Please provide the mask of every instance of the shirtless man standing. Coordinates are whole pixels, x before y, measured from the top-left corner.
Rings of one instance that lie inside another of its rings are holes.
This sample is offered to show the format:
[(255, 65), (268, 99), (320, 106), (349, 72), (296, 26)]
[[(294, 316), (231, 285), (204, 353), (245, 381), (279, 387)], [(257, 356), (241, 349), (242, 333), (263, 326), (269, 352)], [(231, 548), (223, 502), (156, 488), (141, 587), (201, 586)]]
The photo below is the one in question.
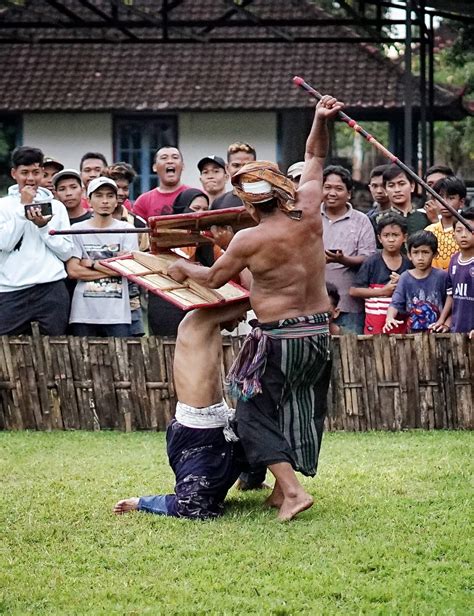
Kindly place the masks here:
[(225, 496), (241, 472), (243, 459), (240, 445), (229, 424), (231, 412), (223, 398), (221, 369), (222, 353), (221, 329), (232, 330), (249, 308), (249, 302), (245, 301), (220, 308), (197, 309), (189, 313), (179, 325), (173, 368), (175, 388), (178, 399), (175, 418), (167, 428), (167, 449), (170, 464), (176, 476), (175, 494), (146, 496), (118, 501), (114, 508), (116, 515), (136, 510), (163, 515), (196, 519), (206, 519), (220, 516), (223, 512)]
[(259, 321), (249, 335), (228, 376), (231, 392), (239, 397), (236, 410), (237, 430), (250, 465), (266, 464), (277, 481), (267, 503), (279, 509), (278, 519), (286, 522), (313, 505), (313, 499), (303, 488), (296, 477), (295, 470), (309, 476), (315, 476), (326, 409), (326, 397), (330, 374), (330, 338), (328, 322), (329, 302), (324, 279), (325, 261), (320, 210), (322, 195), (322, 171), (328, 147), (327, 120), (334, 117), (344, 104), (326, 95), (317, 105), (313, 123), (306, 145), (305, 162), (298, 190), (279, 170), (275, 164), (263, 161), (246, 163), (232, 178), (234, 189), (258, 225), (237, 233), (223, 256), (210, 269), (184, 261), (171, 265), (168, 273), (179, 282), (189, 278), (211, 288), (218, 288), (247, 267), (253, 275), (250, 300)]

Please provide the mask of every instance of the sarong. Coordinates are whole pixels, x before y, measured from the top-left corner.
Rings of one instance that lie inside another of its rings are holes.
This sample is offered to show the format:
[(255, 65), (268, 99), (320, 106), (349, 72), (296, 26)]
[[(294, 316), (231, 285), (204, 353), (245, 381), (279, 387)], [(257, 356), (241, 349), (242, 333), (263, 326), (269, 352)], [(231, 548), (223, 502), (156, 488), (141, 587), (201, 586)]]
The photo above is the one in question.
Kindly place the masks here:
[(250, 467), (261, 464), (268, 465), (281, 462), (289, 462), (294, 469), (308, 476), (314, 476), (316, 472), (327, 406), (327, 397), (331, 368), (331, 338), (329, 332), (329, 314), (323, 313), (256, 325), (245, 341), (240, 353), (230, 371), (227, 379), (230, 392), (238, 395), (236, 414), (237, 431)]
[(228, 425), (232, 413), (224, 402), (204, 408), (193, 408), (178, 402), (176, 410), (176, 418), (172, 420), (167, 429), (167, 451), (170, 465), (176, 477), (175, 494), (140, 497), (138, 506), (139, 510), (157, 514), (195, 519), (206, 519), (221, 516), (224, 510), (224, 500), (230, 487), (234, 484), (243, 467), (243, 456), (241, 448)]

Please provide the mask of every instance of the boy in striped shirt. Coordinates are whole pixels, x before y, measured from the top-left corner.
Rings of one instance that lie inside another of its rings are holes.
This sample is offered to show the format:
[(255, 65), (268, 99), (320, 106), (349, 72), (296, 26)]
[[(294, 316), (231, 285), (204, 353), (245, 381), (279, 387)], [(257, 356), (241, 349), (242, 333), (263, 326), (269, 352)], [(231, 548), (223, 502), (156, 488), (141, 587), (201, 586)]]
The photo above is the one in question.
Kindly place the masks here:
[[(381, 218), (377, 224), (377, 237), (382, 246), (382, 250), (368, 257), (361, 266), (356, 276), (354, 286), (350, 288), (350, 296), (365, 299), (365, 313), (364, 334), (381, 334), (385, 323), (387, 311), (390, 304), (391, 298), (401, 274), (410, 267), (410, 260), (400, 252), (407, 238), (407, 223), (399, 214), (387, 214)], [(405, 333), (405, 324), (401, 324), (391, 333)]]

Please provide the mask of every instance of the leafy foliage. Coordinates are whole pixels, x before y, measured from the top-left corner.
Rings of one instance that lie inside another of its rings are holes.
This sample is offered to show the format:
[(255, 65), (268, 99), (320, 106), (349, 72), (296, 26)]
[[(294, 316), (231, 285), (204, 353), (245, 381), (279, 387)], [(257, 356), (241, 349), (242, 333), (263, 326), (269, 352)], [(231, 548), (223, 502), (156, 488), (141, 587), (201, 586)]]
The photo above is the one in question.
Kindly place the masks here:
[[(465, 87), (464, 99), (473, 101), (474, 97), (474, 25), (464, 25), (460, 28), (458, 23), (454, 24), (457, 35), (452, 46), (440, 50), (435, 57), (435, 80), (439, 83), (444, 83), (450, 86)], [(468, 116), (464, 120), (455, 122), (437, 122), (435, 128), (436, 162), (451, 165), (455, 171), (467, 178), (474, 179), (474, 150), (472, 146), (474, 142), (474, 116)]]

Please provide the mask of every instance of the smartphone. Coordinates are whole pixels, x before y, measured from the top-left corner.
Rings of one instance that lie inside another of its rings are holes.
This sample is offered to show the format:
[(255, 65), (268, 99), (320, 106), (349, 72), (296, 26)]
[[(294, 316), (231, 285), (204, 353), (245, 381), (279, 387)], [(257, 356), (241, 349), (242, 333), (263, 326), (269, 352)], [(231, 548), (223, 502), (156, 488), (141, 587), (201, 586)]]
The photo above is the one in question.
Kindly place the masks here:
[(329, 253), (330, 252), (335, 254), (339, 253), (342, 253), (342, 249), (332, 248), (331, 249), (327, 249)]
[(24, 206), (25, 210), (25, 217), (29, 211), (33, 208), (41, 207), (41, 215), (45, 217), (52, 215), (52, 205), (51, 201), (39, 201), (34, 203), (30, 204)]

